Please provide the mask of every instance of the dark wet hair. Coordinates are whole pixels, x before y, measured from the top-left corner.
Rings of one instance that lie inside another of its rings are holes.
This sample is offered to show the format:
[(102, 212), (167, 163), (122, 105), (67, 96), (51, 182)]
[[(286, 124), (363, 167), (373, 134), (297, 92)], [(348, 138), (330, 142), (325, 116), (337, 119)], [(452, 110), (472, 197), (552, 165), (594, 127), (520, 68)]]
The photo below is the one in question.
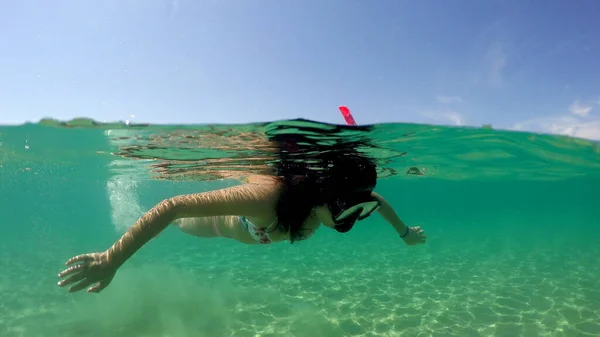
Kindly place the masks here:
[[(375, 165), (366, 158), (341, 158), (332, 160), (333, 167), (329, 167), (321, 171), (313, 172), (307, 168), (305, 174), (295, 173), (282, 175), (283, 189), (276, 206), (276, 212), (278, 219), (277, 229), (289, 233), (292, 243), (304, 236), (303, 224), (310, 215), (314, 207), (324, 205), (338, 198), (360, 190), (373, 190), (376, 184), (377, 173)], [(296, 167), (295, 172), (300, 168)]]
[(303, 238), (307, 231), (303, 227), (304, 223), (316, 206), (321, 206), (350, 193), (361, 190), (373, 190), (376, 184), (377, 174), (375, 161), (356, 150), (356, 144), (342, 141), (325, 145), (321, 145), (314, 141), (301, 135), (295, 134), (270, 138), (277, 143), (278, 152), (278, 160), (275, 164), (275, 173), (281, 180), (283, 184), (283, 190), (276, 206), (276, 214), (279, 220), (275, 229), (289, 234), (292, 243)]

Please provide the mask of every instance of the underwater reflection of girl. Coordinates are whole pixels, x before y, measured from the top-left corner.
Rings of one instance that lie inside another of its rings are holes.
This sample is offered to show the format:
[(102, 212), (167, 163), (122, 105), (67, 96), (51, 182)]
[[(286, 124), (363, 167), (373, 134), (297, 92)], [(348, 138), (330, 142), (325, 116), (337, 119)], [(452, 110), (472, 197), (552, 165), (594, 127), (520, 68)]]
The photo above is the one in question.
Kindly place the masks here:
[(203, 238), (222, 237), (248, 244), (267, 244), (283, 241), (293, 242), (307, 239), (322, 225), (343, 233), (350, 231), (357, 222), (366, 218), (376, 211), (391, 225), (406, 244), (413, 245), (424, 243), (427, 237), (418, 226), (412, 227), (406, 226), (386, 200), (374, 190), (377, 180), (377, 173), (374, 161), (348, 149), (332, 151), (321, 151), (309, 159), (291, 155), (282, 145), (281, 161), (277, 166), (274, 175), (255, 175), (246, 177), (242, 184), (222, 189), (193, 194), (176, 196), (163, 200), (145, 214), (115, 243), (106, 251), (75, 256), (67, 261), (68, 268), (57, 275), (62, 279), (57, 285), (62, 286), (72, 285), (68, 291), (73, 292), (87, 288), (87, 292), (99, 292), (109, 285), (119, 267), (146, 243), (156, 236), (170, 224), (178, 226), (183, 232)]

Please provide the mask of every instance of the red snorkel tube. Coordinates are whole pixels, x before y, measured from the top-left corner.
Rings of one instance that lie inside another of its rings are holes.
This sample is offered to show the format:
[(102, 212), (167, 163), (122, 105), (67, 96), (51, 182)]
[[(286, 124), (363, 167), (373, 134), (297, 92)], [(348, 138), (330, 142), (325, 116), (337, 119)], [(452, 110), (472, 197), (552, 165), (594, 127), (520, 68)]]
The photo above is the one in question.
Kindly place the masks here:
[(356, 123), (348, 107), (344, 106), (339, 106), (339, 109), (345, 120), (348, 125), (356, 125)]

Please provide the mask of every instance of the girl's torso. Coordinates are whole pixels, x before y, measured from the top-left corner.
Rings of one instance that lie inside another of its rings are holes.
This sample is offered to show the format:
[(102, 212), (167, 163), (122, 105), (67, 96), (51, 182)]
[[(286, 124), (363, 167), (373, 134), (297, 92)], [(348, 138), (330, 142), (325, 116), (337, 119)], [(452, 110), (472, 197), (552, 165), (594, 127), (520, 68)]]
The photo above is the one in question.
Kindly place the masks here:
[[(269, 189), (273, 191), (273, 195), (264, 202), (270, 203), (269, 207), (264, 208), (264, 211), (250, 215), (230, 216), (223, 217), (219, 224), (219, 230), (221, 234), (242, 242), (250, 244), (257, 243), (267, 243), (283, 241), (290, 239), (290, 234), (278, 230), (276, 224), (277, 215), (275, 209), (277, 203), (278, 191), (281, 186), (281, 182), (275, 177), (262, 175), (253, 175), (239, 179), (242, 183), (250, 185), (256, 185), (261, 189)], [(314, 210), (304, 223), (304, 227), (307, 238), (319, 228), (321, 221)]]
[[(283, 241), (290, 240), (290, 234), (279, 231), (274, 224), (274, 216), (272, 219), (251, 217), (231, 216), (224, 217), (219, 223), (219, 230), (222, 235), (232, 238), (244, 243), (251, 244), (278, 242)], [(308, 235), (315, 232), (319, 227), (321, 223), (317, 216), (313, 214), (304, 222), (304, 227)]]
[[(273, 207), (268, 207), (269, 210), (261, 214), (255, 214), (252, 216), (227, 216), (225, 220), (221, 222), (219, 230), (225, 235), (242, 242), (250, 244), (257, 243), (267, 243), (265, 239), (261, 240), (260, 237), (264, 237), (263, 231), (267, 233), (268, 241), (275, 242), (290, 240), (290, 234), (279, 231), (276, 227), (276, 213), (275, 208), (276, 204), (275, 199), (271, 201)], [(247, 184), (256, 184), (261, 186), (261, 188), (269, 188), (275, 191), (280, 187), (280, 183), (275, 177), (259, 175), (255, 175), (244, 178), (243, 182)], [(309, 235), (318, 229), (321, 223), (314, 210), (304, 223), (304, 228)]]

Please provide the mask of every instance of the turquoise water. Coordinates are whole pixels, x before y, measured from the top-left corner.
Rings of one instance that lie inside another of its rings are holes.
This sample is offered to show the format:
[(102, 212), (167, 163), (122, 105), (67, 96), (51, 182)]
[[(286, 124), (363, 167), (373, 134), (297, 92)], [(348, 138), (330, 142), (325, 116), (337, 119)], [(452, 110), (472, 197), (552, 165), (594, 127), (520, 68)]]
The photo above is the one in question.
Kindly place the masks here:
[[(406, 247), (388, 224), (375, 216), (361, 222), (347, 235), (323, 229), (309, 240), (298, 244), (245, 245), (223, 239), (199, 239), (170, 228), (149, 243), (122, 267), (111, 285), (100, 294), (68, 293), (55, 285), (67, 259), (81, 253), (105, 250), (145, 211), (166, 197), (234, 185), (231, 173), (267, 172), (274, 156), (262, 140), (265, 132), (303, 132), (307, 130), (293, 121), (264, 125), (172, 126), (93, 125), (86, 120), (60, 124), (52, 121), (0, 128), (0, 309), (0, 336), (521, 336), (600, 336), (600, 196), (600, 146), (592, 142), (572, 138), (500, 131), (405, 124), (380, 124), (361, 131), (341, 130), (343, 138), (365, 137), (378, 147), (364, 149), (381, 162), (377, 191), (385, 196), (408, 225), (421, 225), (430, 238), (424, 246)], [(313, 124), (309, 133), (325, 142), (333, 137), (330, 126)]]

